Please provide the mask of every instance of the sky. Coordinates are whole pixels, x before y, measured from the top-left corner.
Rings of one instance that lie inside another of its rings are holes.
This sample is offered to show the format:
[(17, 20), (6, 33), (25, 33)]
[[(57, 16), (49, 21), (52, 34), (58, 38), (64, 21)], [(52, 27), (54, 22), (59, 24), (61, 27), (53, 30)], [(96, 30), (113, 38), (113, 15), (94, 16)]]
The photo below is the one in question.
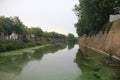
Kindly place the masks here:
[(42, 31), (49, 31), (47, 32), (53, 31), (67, 35), (68, 33), (72, 33), (76, 36), (77, 36), (75, 27), (74, 26), (74, 25), (77, 21), (77, 17), (75, 15), (73, 11), (74, 5), (78, 3), (78, 0), (0, 0), (0, 16), (4, 16), (8, 17), (13, 16), (11, 17), (18, 16), (20, 19), (26, 26), (31, 27), (40, 27), (44, 30)]

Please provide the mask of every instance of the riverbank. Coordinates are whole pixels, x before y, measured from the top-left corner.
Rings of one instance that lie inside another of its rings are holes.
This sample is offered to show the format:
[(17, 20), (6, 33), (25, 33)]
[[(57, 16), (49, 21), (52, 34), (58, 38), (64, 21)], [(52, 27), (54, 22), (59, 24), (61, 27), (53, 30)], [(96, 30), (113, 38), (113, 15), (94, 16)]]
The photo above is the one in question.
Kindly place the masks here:
[(48, 44), (62, 43), (68, 43), (67, 40), (40, 40), (42, 41), (38, 40), (25, 41), (19, 40), (0, 40), (0, 53), (9, 51), (22, 49), (27, 48), (38, 46), (40, 46)]
[(0, 52), (4, 52), (14, 50), (21, 49), (25, 48), (38, 46), (48, 44), (52, 42), (49, 41), (34, 41), (36, 40), (31, 41), (27, 41), (27, 42), (20, 40), (0, 40)]
[(102, 31), (95, 35), (89, 36), (85, 36), (85, 35), (79, 38), (79, 45), (83, 45), (91, 48), (94, 48), (101, 51), (108, 53), (109, 56), (114, 56), (120, 58), (120, 34), (119, 36), (120, 32), (120, 19), (115, 21), (114, 21), (112, 25), (112, 26), (108, 32), (106, 31), (103, 33)]
[(85, 54), (87, 52), (84, 50), (88, 49), (91, 50), (96, 53), (99, 53), (100, 54), (108, 57), (114, 61), (119, 62), (120, 60), (120, 58), (116, 56), (112, 55), (110, 57), (109, 53), (105, 52), (106, 51), (99, 50), (95, 48), (89, 47), (90, 46), (81, 45), (80, 48)]
[(18, 55), (22, 55), (26, 53), (34, 53), (36, 49), (38, 49), (44, 47), (50, 46), (52, 44), (47, 44), (43, 45), (34, 47), (27, 48), (16, 50), (9, 51), (5, 52), (1, 52), (0, 55), (1, 56), (9, 56), (9, 55), (13, 56)]

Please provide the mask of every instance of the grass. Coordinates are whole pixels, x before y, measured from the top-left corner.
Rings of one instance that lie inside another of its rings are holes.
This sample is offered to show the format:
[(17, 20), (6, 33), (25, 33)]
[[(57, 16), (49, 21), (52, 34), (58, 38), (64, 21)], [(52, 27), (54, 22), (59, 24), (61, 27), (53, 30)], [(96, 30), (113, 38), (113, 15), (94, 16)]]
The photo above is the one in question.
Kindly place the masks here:
[(22, 49), (16, 50), (5, 52), (0, 53), (0, 56), (4, 56), (13, 55), (21, 55), (25, 53), (29, 53), (34, 52), (35, 49), (37, 49), (47, 46), (51, 45), (52, 44), (47, 44), (45, 45), (44, 45), (33, 47)]

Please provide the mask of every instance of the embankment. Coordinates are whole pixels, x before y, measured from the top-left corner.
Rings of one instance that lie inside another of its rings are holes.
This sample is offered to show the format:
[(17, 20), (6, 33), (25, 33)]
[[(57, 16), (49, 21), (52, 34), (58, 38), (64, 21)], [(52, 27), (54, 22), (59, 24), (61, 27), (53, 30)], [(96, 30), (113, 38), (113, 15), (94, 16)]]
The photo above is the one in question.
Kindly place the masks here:
[(110, 32), (105, 31), (107, 32), (102, 33), (102, 31), (95, 35), (89, 36), (85, 36), (85, 35), (79, 38), (79, 45), (82, 46), (84, 45), (85, 46), (97, 49), (105, 52), (109, 54), (110, 55), (115, 56), (119, 58), (120, 58), (120, 19), (115, 21), (114, 21), (110, 30), (108, 31)]

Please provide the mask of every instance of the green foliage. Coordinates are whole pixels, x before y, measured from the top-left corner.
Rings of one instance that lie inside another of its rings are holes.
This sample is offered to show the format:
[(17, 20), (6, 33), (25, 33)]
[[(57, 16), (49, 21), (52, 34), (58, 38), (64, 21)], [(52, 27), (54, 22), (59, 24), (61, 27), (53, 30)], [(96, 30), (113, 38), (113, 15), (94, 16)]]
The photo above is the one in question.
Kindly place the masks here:
[(75, 12), (78, 17), (78, 21), (75, 25), (75, 26), (77, 30), (76, 30), (79, 36), (81, 36), (85, 34), (88, 35), (96, 34), (105, 27), (103, 25), (109, 21), (109, 15), (112, 14), (116, 14), (120, 13), (120, 1), (118, 0), (88, 0), (90, 1), (86, 0), (79, 0), (79, 5), (75, 5), (74, 12), (75, 10)]
[(11, 18), (1, 18), (3, 19), (2, 24), (2, 25), (4, 32), (5, 35), (10, 35), (11, 34), (13, 29), (12, 26), (14, 26), (14, 23)]
[[(21, 53), (24, 51), (20, 50), (18, 52), (14, 51), (12, 51), (11, 53), (7, 53), (11, 55), (12, 56), (0, 56), (0, 71), (13, 74), (18, 75), (19, 75), (24, 67), (24, 65), (30, 61), (35, 60), (41, 60), (42, 58), (45, 54), (57, 52), (57, 51), (65, 48), (67, 46), (63, 44), (55, 44), (53, 45), (45, 45), (44, 47), (36, 48), (34, 51), (36, 52), (34, 54), (30, 54), (28, 51), (28, 53), (26, 52), (25, 54), (19, 55), (19, 52)], [(29, 47), (28, 50), (30, 50)], [(14, 55), (15, 54), (17, 55)]]
[(59, 34), (55, 32), (44, 32), (41, 28), (37, 27), (28, 28), (28, 27), (23, 24), (19, 18), (20, 17), (13, 17), (15, 18), (9, 17), (0, 16), (0, 35), (1, 37), (2, 33), (6, 36), (12, 35), (10, 34), (13, 32), (14, 32), (19, 35), (23, 37), (26, 35), (34, 35), (36, 40), (37, 40), (43, 37), (49, 39), (47, 38), (51, 39), (49, 38), (61, 39), (65, 39), (68, 37), (62, 34)]
[(0, 34), (3, 33), (6, 35), (11, 35), (12, 32), (15, 32), (17, 34), (25, 34), (26, 28), (25, 30), (25, 25), (21, 22), (19, 18), (17, 17), (11, 18), (13, 17), (8, 17), (0, 16), (0, 32), (1, 30)]
[(69, 39), (74, 39), (75, 38), (73, 34), (71, 33), (69, 33), (68, 36)]
[(70, 43), (76, 43), (77, 42), (77, 38), (71, 33), (68, 34), (68, 39)]
[(0, 43), (0, 52), (2, 52), (14, 50), (21, 49), (25, 48), (38, 46), (48, 44), (54, 44), (59, 43), (57, 44), (61, 43), (59, 44), (63, 43), (67, 43), (67, 40), (63, 39), (60, 39), (53, 38), (49, 39), (37, 40), (35, 40), (24, 41), (22, 40), (2, 40), (1, 38)]
[[(116, 70), (115, 72), (113, 67), (111, 68), (107, 65), (111, 64), (111, 61), (104, 56), (102, 55), (103, 56), (98, 55), (96, 55), (100, 53), (96, 53), (91, 51), (87, 49), (86, 50), (85, 48), (86, 52), (83, 52), (83, 51), (79, 49), (76, 55), (75, 62), (76, 64), (77, 62), (77, 66), (81, 69), (82, 73), (80, 76), (79, 80), (81, 79), (82, 80), (114, 80), (114, 76), (116, 75)], [(86, 53), (87, 52), (89, 53)], [(93, 53), (90, 53), (91, 52)]]
[(14, 17), (13, 19), (14, 23), (13, 30), (16, 34), (25, 34), (26, 32), (26, 28), (24, 24), (20, 21), (19, 17)]
[[(52, 43), (52, 44), (58, 42), (63, 43), (67, 43), (68, 41), (68, 37), (65, 35), (54, 32), (44, 32), (41, 28), (37, 27), (29, 28), (23, 24), (19, 18), (20, 17), (8, 17), (0, 16), (0, 52), (8, 51), (13, 50), (25, 48), (29, 47), (33, 47), (38, 45), (42, 45)], [(15, 40), (10, 40), (10, 36), (13, 32), (16, 33), (18, 38)], [(70, 34), (73, 35), (69, 37), (69, 40), (73, 41), (72, 40), (74, 39), (74, 35)]]
[(40, 37), (44, 34), (43, 33), (42, 29), (37, 27), (38, 28), (31, 28), (29, 29), (31, 33), (31, 34), (35, 35), (36, 38)]
[(64, 38), (64, 39), (68, 37), (62, 34), (59, 34), (55, 32), (44, 32), (44, 36), (46, 37), (53, 38)]
[[(4, 40), (0, 40), (0, 52), (8, 51), (13, 50), (20, 49), (26, 47), (23, 41), (11, 40), (12, 41)], [(13, 45), (14, 45), (14, 46), (13, 47)]]
[[(36, 40), (26, 42), (19, 40), (0, 40), (0, 52), (2, 52), (14, 50), (26, 48), (31, 47), (42, 45), (46, 44), (50, 44), (52, 42), (48, 41), (34, 41)], [(13, 47), (13, 45), (14, 45), (14, 46)]]

